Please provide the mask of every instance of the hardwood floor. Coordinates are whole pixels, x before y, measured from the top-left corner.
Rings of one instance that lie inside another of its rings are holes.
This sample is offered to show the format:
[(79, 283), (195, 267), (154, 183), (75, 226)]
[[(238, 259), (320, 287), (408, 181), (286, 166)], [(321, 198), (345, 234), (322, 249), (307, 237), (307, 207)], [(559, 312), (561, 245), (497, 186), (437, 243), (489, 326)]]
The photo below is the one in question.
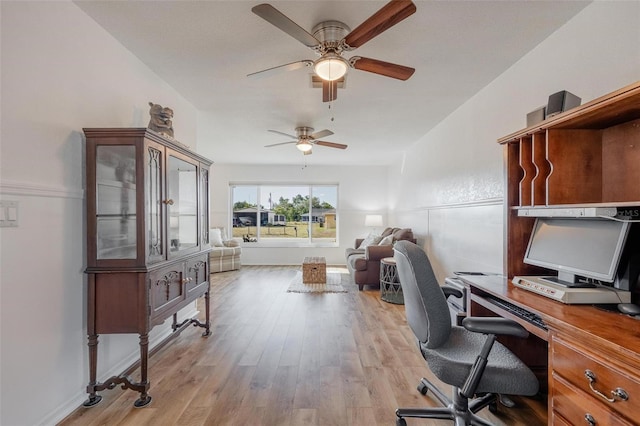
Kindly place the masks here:
[[(118, 388), (101, 392), (104, 398), (98, 406), (88, 409), (80, 407), (59, 425), (263, 425), (267, 426), (346, 425), (394, 425), (396, 407), (420, 407), (438, 405), (428, 396), (423, 396), (415, 389), (421, 376), (434, 380), (414, 343), (414, 337), (405, 321), (404, 306), (382, 302), (378, 290), (358, 291), (354, 284), (350, 284), (348, 293), (301, 294), (286, 292), (287, 288), (299, 267), (244, 267), (239, 271), (213, 274), (211, 291), (212, 335), (208, 338), (200, 338), (201, 328), (190, 327), (151, 358), (149, 363), (152, 403), (147, 408), (137, 409), (132, 405), (139, 393)], [(518, 406), (510, 409), (500, 406), (497, 417), (485, 409), (482, 416), (499, 425), (546, 425), (546, 401), (531, 399), (517, 399)], [(414, 419), (406, 419), (409, 425), (443, 425), (452, 422)]]

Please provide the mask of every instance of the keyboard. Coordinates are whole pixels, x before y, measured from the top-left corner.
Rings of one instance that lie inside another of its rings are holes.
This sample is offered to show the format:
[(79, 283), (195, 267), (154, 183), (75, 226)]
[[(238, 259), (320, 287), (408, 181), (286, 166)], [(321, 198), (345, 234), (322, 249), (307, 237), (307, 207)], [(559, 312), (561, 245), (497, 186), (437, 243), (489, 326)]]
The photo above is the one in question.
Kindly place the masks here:
[(546, 324), (544, 322), (538, 315), (533, 313), (514, 304), (500, 298), (495, 297), (488, 295), (484, 298), (493, 304), (518, 317), (542, 329), (547, 330)]

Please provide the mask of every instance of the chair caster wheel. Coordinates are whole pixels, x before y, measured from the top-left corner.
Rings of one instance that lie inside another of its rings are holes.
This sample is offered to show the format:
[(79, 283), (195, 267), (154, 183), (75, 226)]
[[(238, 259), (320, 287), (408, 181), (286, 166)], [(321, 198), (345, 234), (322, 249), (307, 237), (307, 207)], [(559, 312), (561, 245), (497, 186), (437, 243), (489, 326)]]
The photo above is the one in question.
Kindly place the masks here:
[(505, 395), (501, 394), (499, 394), (498, 397), (499, 401), (502, 405), (506, 407), (511, 408), (515, 407), (516, 404), (515, 403), (512, 399)]
[(396, 426), (407, 426), (406, 420), (403, 418), (397, 418), (396, 421)]
[(426, 395), (428, 391), (428, 387), (423, 383), (422, 382), (417, 386), (417, 390), (423, 395)]

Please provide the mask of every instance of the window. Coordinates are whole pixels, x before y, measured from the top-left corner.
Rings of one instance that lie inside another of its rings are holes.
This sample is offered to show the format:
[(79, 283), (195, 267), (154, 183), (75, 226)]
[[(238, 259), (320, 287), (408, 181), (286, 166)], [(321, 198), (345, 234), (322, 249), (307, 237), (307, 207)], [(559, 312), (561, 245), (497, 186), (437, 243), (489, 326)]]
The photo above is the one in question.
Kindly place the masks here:
[(231, 189), (231, 213), (234, 238), (241, 238), (246, 242), (269, 242), (287, 245), (308, 244), (332, 244), (337, 242), (338, 185), (246, 185), (232, 184)]

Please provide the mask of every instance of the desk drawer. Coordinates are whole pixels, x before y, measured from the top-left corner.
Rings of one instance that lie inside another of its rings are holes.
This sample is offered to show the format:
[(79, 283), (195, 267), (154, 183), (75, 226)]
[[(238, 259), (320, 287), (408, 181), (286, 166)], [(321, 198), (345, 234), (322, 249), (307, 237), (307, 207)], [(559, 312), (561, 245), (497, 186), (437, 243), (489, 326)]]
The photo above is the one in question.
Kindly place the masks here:
[(615, 426), (634, 425), (634, 423), (629, 422), (586, 394), (565, 381), (554, 373), (553, 377), (554, 383), (551, 397), (552, 401), (553, 417), (557, 418), (557, 414), (568, 421), (571, 425), (580, 425)]
[[(595, 359), (562, 340), (554, 339), (552, 345), (552, 359), (554, 382), (557, 375), (561, 376), (568, 382), (592, 398), (598, 401), (611, 410), (621, 413), (626, 417), (640, 423), (640, 412), (639, 408), (640, 394), (640, 379), (618, 370)], [(612, 392), (616, 390), (626, 393), (629, 399), (625, 400), (619, 397), (614, 397)], [(590, 388), (590, 381), (587, 377), (587, 370), (593, 381)], [(597, 391), (604, 395), (599, 395)], [(608, 401), (605, 397), (612, 400)]]
[(548, 423), (554, 426), (573, 426), (566, 420), (562, 417), (561, 417), (557, 411), (553, 411), (550, 414), (551, 423)]

